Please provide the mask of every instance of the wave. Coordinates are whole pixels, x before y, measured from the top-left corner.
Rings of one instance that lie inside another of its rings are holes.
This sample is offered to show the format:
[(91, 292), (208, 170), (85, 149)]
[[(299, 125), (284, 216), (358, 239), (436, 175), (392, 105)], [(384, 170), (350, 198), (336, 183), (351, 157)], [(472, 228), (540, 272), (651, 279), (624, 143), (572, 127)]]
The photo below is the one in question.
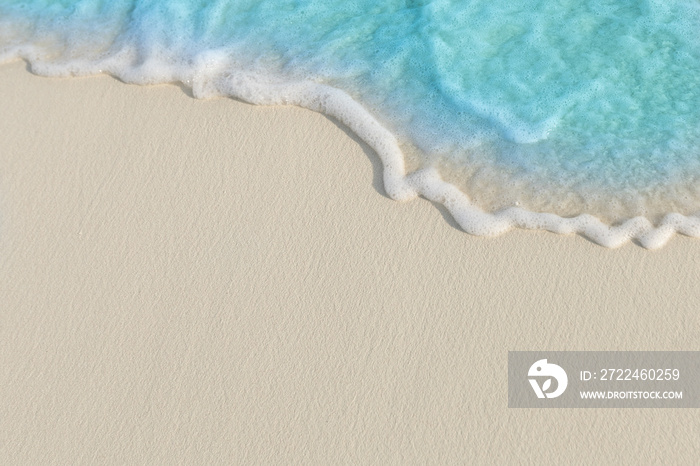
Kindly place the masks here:
[(474, 204), (465, 193), (452, 184), (443, 180), (437, 168), (431, 167), (407, 173), (404, 156), (397, 138), (356, 101), (345, 92), (327, 85), (309, 81), (287, 82), (279, 77), (233, 68), (227, 53), (213, 51), (201, 54), (188, 69), (165, 61), (151, 60), (134, 67), (130, 65), (137, 51), (125, 49), (94, 62), (76, 60), (60, 64), (41, 61), (42, 49), (24, 45), (5, 51), (0, 57), (0, 64), (23, 58), (30, 64), (32, 72), (44, 76), (81, 76), (107, 74), (131, 84), (181, 83), (190, 88), (195, 98), (231, 97), (256, 105), (294, 105), (324, 114), (341, 122), (374, 150), (383, 164), (383, 179), (386, 192), (394, 200), (407, 201), (420, 196), (444, 206), (464, 231), (476, 236), (497, 236), (515, 228), (541, 230), (562, 234), (579, 234), (602, 246), (615, 248), (635, 239), (642, 247), (653, 249), (661, 247), (676, 233), (692, 237), (700, 237), (700, 217), (669, 213), (656, 226), (647, 218), (641, 216), (629, 219), (618, 225), (610, 225), (589, 214), (583, 214), (569, 218), (550, 213), (533, 212), (519, 207), (513, 207), (494, 212), (484, 211)]
[(192, 0), (126, 0), (108, 3), (95, 0), (68, 0), (61, 2), (0, 0), (0, 63), (24, 58), (34, 73), (46, 76), (109, 75), (133, 84), (183, 83), (197, 98), (230, 97), (261, 105), (297, 105), (336, 118), (374, 149), (383, 163), (385, 189), (392, 199), (406, 200), (421, 196), (444, 205), (464, 231), (477, 235), (497, 235), (516, 227), (580, 234), (603, 246), (616, 247), (633, 239), (646, 248), (660, 247), (675, 233), (700, 237), (700, 44), (691, 33), (700, 21), (700, 6), (678, 1), (616, 5), (601, 1), (514, 4), (508, 1), (391, 0), (379, 6), (370, 0), (353, 2), (302, 0), (215, 0), (209, 3)]

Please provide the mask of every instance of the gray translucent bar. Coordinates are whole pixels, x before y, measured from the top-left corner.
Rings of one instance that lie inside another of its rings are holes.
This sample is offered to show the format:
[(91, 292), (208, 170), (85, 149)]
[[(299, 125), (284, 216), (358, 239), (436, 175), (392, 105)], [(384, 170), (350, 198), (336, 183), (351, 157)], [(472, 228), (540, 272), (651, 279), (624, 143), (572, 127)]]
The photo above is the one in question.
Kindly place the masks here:
[(509, 351), (508, 356), (508, 406), (512, 408), (700, 408), (700, 351), (642, 351), (638, 352), (596, 351)]

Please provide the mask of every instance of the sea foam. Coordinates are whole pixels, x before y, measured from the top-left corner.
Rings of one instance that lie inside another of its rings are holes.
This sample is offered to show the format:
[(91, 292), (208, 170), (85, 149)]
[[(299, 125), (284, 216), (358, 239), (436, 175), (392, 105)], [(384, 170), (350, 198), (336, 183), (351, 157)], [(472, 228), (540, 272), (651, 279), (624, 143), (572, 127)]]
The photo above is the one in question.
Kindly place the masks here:
[[(130, 83), (149, 84), (179, 81), (191, 87), (196, 98), (230, 96), (261, 105), (298, 105), (337, 118), (374, 149), (383, 162), (385, 190), (393, 199), (406, 200), (420, 195), (446, 206), (464, 231), (478, 235), (497, 235), (513, 228), (543, 229), (559, 233), (580, 233), (608, 248), (636, 239), (647, 248), (661, 247), (675, 232), (700, 237), (700, 196), (696, 190), (700, 159), (700, 42), (695, 41), (692, 28), (700, 24), (697, 6), (682, 2), (642, 2), (631, 7), (603, 1), (571, 2), (465, 2), (439, 1), (389, 2), (378, 7), (374, 2), (258, 1), (135, 1), (104, 3), (96, 0), (52, 2), (0, 0), (0, 61), (26, 59), (35, 73), (51, 76), (110, 74)], [(409, 149), (418, 156), (408, 173), (405, 152)]]

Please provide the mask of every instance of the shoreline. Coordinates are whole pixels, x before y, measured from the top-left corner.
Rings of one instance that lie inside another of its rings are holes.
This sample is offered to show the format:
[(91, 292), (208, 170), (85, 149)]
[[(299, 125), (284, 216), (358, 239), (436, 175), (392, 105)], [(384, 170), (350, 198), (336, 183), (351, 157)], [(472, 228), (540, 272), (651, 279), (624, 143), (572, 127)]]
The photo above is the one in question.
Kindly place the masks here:
[[(409, 202), (419, 196), (444, 206), (463, 231), (476, 236), (500, 236), (515, 229), (542, 230), (560, 234), (578, 234), (606, 248), (617, 248), (631, 242), (648, 249), (661, 248), (677, 234), (700, 239), (700, 217), (673, 212), (654, 216), (636, 216), (613, 222), (587, 213), (570, 216), (562, 216), (556, 213), (532, 211), (525, 208), (514, 206), (487, 212), (472, 202), (469, 196), (453, 182), (443, 179), (437, 167), (429, 167), (407, 173), (405, 156), (398, 140), (355, 100), (342, 90), (310, 81), (287, 83), (246, 71), (232, 72), (211, 71), (208, 67), (221, 68), (210, 63), (200, 70), (194, 69), (184, 73), (161, 64), (160, 79), (153, 74), (116, 73), (113, 77), (126, 83), (143, 85), (145, 81), (160, 81), (165, 74), (181, 81), (167, 84), (191, 88), (192, 94), (198, 98), (231, 98), (258, 105), (291, 105), (317, 112), (340, 123), (372, 149), (383, 165), (383, 181), (385, 190), (392, 199)], [(81, 71), (81, 77), (93, 77), (90, 69), (100, 70), (95, 75), (112, 76), (109, 71), (116, 67), (114, 55)], [(26, 59), (22, 59), (31, 69), (34, 65), (51, 77), (62, 77), (61, 66), (44, 63), (33, 65)]]
[(699, 342), (700, 241), (679, 236), (657, 252), (631, 246), (615, 250), (604, 249), (580, 237), (517, 229), (497, 238), (472, 237), (458, 229), (445, 209), (422, 199), (400, 204), (383, 195), (379, 158), (343, 128), (320, 114), (294, 107), (256, 107), (229, 99), (196, 100), (174, 85), (133, 86), (106, 76), (62, 79), (34, 76), (18, 63), (1, 66), (0, 159), (0, 361), (3, 455), (10, 463), (75, 462), (142, 463), (268, 461), (288, 463), (388, 462), (522, 462), (561, 463), (576, 457), (608, 462), (644, 458), (650, 461), (691, 462), (700, 455), (696, 410), (581, 409), (577, 410), (507, 409), (507, 352), (511, 350), (691, 350)]

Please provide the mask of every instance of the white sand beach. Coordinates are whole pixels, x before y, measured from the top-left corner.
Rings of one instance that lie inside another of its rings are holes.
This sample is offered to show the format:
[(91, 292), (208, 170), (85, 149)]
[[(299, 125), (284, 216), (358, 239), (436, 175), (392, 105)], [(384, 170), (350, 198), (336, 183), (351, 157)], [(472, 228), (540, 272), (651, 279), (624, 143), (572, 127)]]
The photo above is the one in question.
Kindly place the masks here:
[(341, 126), (319, 114), (293, 107), (256, 107), (229, 99), (198, 100), (176, 85), (132, 86), (107, 76), (66, 79), (37, 77), (21, 62), (0, 66), (0, 395), (0, 455), (3, 464), (408, 464), (523, 463), (692, 464), (700, 455), (700, 423), (696, 409), (509, 409), (507, 405), (507, 356), (509, 350), (698, 350), (700, 345), (700, 240), (678, 236), (656, 252), (631, 244), (611, 251), (580, 237), (518, 230), (493, 239), (471, 236), (459, 230), (444, 209), (422, 199), (402, 204), (383, 194), (380, 160), (369, 148)]

